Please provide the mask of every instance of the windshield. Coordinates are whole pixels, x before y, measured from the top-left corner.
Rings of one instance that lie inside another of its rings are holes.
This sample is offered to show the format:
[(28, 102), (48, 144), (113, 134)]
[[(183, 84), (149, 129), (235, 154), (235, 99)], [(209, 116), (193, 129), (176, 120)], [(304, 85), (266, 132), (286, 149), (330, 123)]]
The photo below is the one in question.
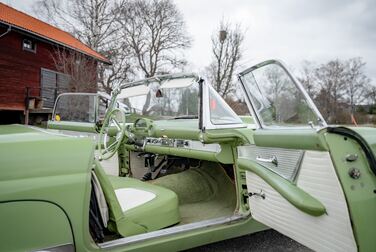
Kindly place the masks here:
[(122, 90), (117, 99), (121, 101), (129, 108), (129, 113), (127, 117), (130, 123), (141, 116), (154, 120), (177, 119), (194, 119), (198, 118), (199, 110), (199, 85), (194, 78), (181, 78), (177, 79), (169, 79), (164, 81), (148, 83), (126, 88)]
[(53, 119), (55, 121), (66, 121), (77, 122), (94, 123), (96, 115), (95, 112), (96, 94), (89, 94), (83, 93), (85, 94), (75, 93), (76, 94), (66, 93), (68, 94), (63, 94), (58, 97), (54, 110), (54, 114)]
[(307, 99), (284, 68), (280, 64), (274, 63), (270, 63), (259, 67), (255, 67), (241, 76), (242, 81), (249, 92), (252, 104), (259, 119), (262, 125), (267, 126), (312, 126), (320, 123), (320, 117), (310, 105)]

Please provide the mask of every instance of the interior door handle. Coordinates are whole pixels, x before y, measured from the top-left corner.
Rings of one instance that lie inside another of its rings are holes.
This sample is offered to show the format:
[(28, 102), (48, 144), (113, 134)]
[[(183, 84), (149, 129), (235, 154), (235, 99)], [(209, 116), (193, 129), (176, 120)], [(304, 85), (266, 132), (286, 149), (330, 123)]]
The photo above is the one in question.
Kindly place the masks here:
[(276, 166), (278, 166), (278, 162), (277, 157), (273, 155), (271, 158), (263, 158), (259, 156), (256, 157), (256, 160), (262, 162), (271, 163), (275, 165)]

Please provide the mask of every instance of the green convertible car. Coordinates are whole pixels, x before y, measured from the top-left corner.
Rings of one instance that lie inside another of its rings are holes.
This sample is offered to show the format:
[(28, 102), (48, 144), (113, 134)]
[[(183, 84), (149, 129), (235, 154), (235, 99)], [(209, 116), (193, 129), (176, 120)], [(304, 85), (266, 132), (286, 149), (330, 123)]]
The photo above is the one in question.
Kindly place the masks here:
[(113, 90), (111, 97), (94, 94), (63, 94), (57, 99), (52, 120), (48, 122), (48, 129), (16, 125), (0, 126), (0, 251), (178, 251), (271, 228), (314, 250), (321, 251), (376, 251), (376, 130), (371, 128), (328, 126), (307, 94), (282, 63), (270, 59), (238, 74), (243, 98), (249, 111), (248, 115), (238, 116), (205, 80), (194, 74), (163, 75), (121, 85)]

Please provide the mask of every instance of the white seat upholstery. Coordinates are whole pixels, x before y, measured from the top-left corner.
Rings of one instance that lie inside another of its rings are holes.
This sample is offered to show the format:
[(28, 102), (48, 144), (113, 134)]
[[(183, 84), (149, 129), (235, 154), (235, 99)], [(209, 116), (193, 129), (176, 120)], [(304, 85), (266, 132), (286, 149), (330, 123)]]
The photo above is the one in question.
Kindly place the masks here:
[(105, 228), (106, 227), (109, 220), (109, 211), (104, 194), (99, 181), (94, 171), (92, 171), (92, 177), (93, 187), (97, 201), (102, 220)]
[(115, 190), (115, 194), (123, 212), (144, 204), (154, 199), (156, 196), (155, 194), (150, 192), (138, 189), (132, 188), (121, 188)]

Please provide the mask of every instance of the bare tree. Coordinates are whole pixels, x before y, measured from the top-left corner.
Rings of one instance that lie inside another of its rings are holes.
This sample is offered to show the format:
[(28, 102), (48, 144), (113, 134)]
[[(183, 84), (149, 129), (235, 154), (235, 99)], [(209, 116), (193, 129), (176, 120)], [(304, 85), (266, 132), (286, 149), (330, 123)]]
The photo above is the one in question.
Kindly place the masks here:
[(303, 61), (302, 66), (302, 70), (300, 75), (298, 79), (302, 84), (309, 95), (313, 98), (317, 95), (318, 91), (318, 88), (316, 84), (316, 77), (315, 72), (316, 66), (313, 62), (307, 61)]
[(98, 65), (98, 72), (99, 75), (97, 79), (105, 91), (110, 92), (113, 85), (128, 79), (130, 74), (130, 66), (128, 58), (129, 51), (124, 45), (120, 46), (121, 42), (119, 41), (118, 30), (115, 26), (115, 21), (120, 13), (118, 7), (124, 5), (125, 0), (68, 0), (64, 1), (56, 0), (39, 0), (34, 10), (38, 16), (71, 33), (90, 47), (99, 52), (113, 62), (112, 66)]
[(97, 76), (96, 72), (97, 66), (97, 62), (90, 57), (87, 56), (75, 51), (60, 48), (56, 48), (55, 52), (52, 56), (56, 69), (60, 72), (70, 76), (69, 79), (69, 91), (84, 92), (96, 92), (97, 88)]
[(353, 115), (355, 111), (355, 105), (365, 101), (366, 97), (367, 87), (371, 82), (369, 78), (365, 75), (364, 70), (366, 63), (361, 60), (363, 59), (359, 58), (353, 58), (349, 59), (346, 63), (346, 71), (347, 79), (345, 83), (345, 95), (351, 108), (351, 115)]
[(180, 67), (186, 64), (183, 53), (183, 50), (190, 47), (191, 43), (191, 39), (187, 34), (185, 27), (185, 23), (181, 14), (172, 0), (131, 0), (124, 5), (120, 6), (121, 12), (121, 16), (117, 19), (119, 28), (121, 32), (121, 37), (124, 41), (125, 46), (130, 48), (130, 52), (136, 62), (137, 69), (139, 70), (147, 77), (153, 76), (157, 73), (165, 73), (170, 71), (175, 68)]
[(372, 84), (371, 84), (366, 87), (366, 92), (365, 96), (367, 100), (369, 105), (376, 105), (376, 86)]
[(234, 73), (242, 56), (242, 45), (244, 38), (243, 32), (239, 24), (233, 25), (222, 20), (217, 30), (212, 35), (212, 45), (213, 61), (207, 68), (208, 79), (209, 79), (215, 89), (221, 96), (226, 97), (235, 90)]
[(328, 62), (328, 63), (320, 65), (315, 72), (317, 82), (320, 88), (316, 101), (318, 101), (322, 109), (321, 111), (326, 119), (334, 123), (338, 123), (336, 119), (339, 104), (342, 100), (346, 83), (347, 77), (346, 70), (346, 66), (343, 62), (337, 59)]

